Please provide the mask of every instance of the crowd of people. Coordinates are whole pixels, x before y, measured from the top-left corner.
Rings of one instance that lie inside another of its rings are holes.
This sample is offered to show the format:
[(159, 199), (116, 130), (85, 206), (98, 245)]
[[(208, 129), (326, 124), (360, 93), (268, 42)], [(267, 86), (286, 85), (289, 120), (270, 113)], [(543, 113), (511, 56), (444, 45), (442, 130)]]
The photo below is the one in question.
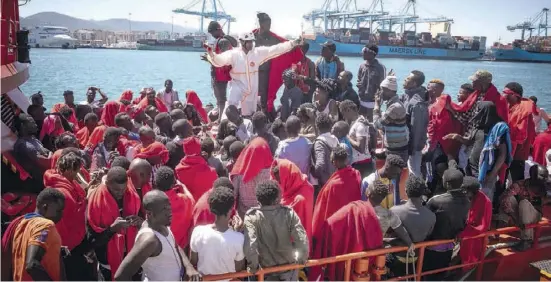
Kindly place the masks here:
[[(457, 239), (455, 243), (430, 247), (425, 251), (423, 272), (461, 263), (479, 261), (483, 239), (460, 241), (495, 227), (513, 224), (522, 228), (518, 250), (528, 249), (534, 234), (524, 226), (540, 221), (551, 190), (551, 124), (546, 112), (536, 106), (537, 98), (527, 99), (520, 83), (509, 82), (500, 93), (492, 81), (491, 72), (479, 70), (460, 89), (455, 103), (445, 91), (445, 83), (437, 78), (427, 82), (422, 71), (412, 70), (403, 81), (404, 94), (398, 95), (398, 77), (377, 59), (378, 46), (365, 45), (355, 91), (352, 74), (337, 57), (335, 43), (324, 43), (321, 56), (315, 63), (305, 56), (309, 46), (301, 40), (288, 41), (270, 32), (271, 20), (265, 13), (259, 13), (260, 28), (235, 39), (224, 34), (218, 22), (210, 22), (208, 30), (215, 39), (201, 58), (212, 65), (212, 87), (218, 105), (204, 105), (196, 92), (190, 90), (180, 97), (171, 80), (165, 80), (164, 89), (142, 88), (136, 96), (129, 89), (114, 100), (96, 87), (88, 88), (85, 101), (76, 104), (73, 91), (64, 91), (63, 100), (47, 112), (41, 93), (30, 96), (31, 106), (14, 117), (14, 131), (19, 135), (3, 178), (15, 184), (3, 187), (2, 280), (197, 280), (204, 276), (247, 270), (254, 274), (260, 269), (293, 263), (304, 264), (308, 260), (392, 246), (409, 246), (409, 251), (387, 255), (387, 278), (413, 273), (418, 258), (413, 244), (429, 240)], [(303, 269), (310, 280), (344, 280), (345, 268), (343, 263)], [(266, 275), (265, 280), (298, 280), (298, 269)], [(427, 275), (428, 280), (447, 279), (449, 272)], [(273, 104), (280, 86), (284, 87), (279, 108)], [(539, 130), (542, 119), (547, 123), (546, 130)]]

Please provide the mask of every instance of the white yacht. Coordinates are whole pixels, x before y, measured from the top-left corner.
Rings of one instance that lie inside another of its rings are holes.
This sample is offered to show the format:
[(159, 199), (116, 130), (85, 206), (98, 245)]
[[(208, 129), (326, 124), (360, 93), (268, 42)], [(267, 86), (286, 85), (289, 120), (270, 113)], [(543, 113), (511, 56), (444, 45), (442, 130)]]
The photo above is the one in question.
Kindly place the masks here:
[(33, 48), (75, 48), (78, 42), (78, 40), (70, 36), (70, 32), (67, 28), (63, 27), (51, 26), (40, 26), (40, 27), (29, 28), (29, 45)]

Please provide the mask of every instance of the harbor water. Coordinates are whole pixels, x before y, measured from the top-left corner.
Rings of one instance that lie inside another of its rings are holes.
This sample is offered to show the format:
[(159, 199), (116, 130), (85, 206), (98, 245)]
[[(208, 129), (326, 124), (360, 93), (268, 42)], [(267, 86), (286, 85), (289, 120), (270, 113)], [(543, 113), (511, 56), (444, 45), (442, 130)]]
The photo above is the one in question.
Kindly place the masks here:
[[(76, 103), (84, 100), (86, 91), (89, 86), (99, 87), (111, 99), (117, 99), (124, 90), (131, 89), (137, 94), (142, 87), (153, 87), (158, 90), (162, 90), (165, 79), (173, 80), (175, 89), (179, 90), (181, 100), (186, 90), (193, 89), (198, 93), (204, 104), (215, 103), (210, 84), (210, 64), (200, 60), (200, 53), (194, 52), (88, 49), (64, 50), (60, 49), (31, 49), (31, 77), (21, 88), (27, 96), (40, 91), (44, 96), (45, 105), (49, 110), (54, 103), (63, 102), (62, 93), (66, 90), (74, 90)], [(515, 81), (523, 85), (525, 97), (534, 96), (538, 97), (538, 105), (551, 113), (551, 65), (547, 64), (482, 61), (445, 61), (433, 60), (384, 58), (379, 60), (386, 66), (387, 70), (394, 69), (399, 81), (400, 88), (403, 80), (411, 70), (420, 70), (425, 73), (426, 81), (437, 78), (445, 82), (445, 93), (451, 94), (454, 99), (461, 85), (470, 82), (467, 78), (480, 68), (492, 72), (495, 86), (500, 90), (509, 82)], [(353, 73), (355, 81), (358, 68), (363, 61), (361, 57), (341, 57), (346, 69)], [(314, 61), (318, 58), (310, 56)]]

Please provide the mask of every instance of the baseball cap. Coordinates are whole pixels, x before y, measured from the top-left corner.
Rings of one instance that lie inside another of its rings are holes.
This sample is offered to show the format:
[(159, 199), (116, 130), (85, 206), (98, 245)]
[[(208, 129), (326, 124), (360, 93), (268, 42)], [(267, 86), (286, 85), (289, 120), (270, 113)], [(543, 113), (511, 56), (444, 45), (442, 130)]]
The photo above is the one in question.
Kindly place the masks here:
[(320, 45), (323, 47), (326, 47), (327, 48), (333, 52), (337, 51), (336, 50), (336, 46), (335, 43), (328, 41)]
[(489, 71), (483, 70), (477, 70), (473, 75), (468, 78), (472, 81), (473, 81), (481, 79), (492, 81), (492, 75)]

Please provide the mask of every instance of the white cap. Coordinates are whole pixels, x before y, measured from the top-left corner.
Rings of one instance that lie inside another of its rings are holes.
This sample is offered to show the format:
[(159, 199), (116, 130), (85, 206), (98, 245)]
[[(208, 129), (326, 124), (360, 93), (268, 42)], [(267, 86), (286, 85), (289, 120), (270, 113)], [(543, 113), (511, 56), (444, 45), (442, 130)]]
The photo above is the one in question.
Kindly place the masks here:
[(397, 80), (396, 76), (388, 75), (381, 83), (380, 87), (383, 87), (393, 91), (397, 91)]
[(244, 33), (239, 36), (239, 40), (246, 41), (254, 41), (255, 39), (255, 37), (253, 33), (251, 32), (248, 32)]

